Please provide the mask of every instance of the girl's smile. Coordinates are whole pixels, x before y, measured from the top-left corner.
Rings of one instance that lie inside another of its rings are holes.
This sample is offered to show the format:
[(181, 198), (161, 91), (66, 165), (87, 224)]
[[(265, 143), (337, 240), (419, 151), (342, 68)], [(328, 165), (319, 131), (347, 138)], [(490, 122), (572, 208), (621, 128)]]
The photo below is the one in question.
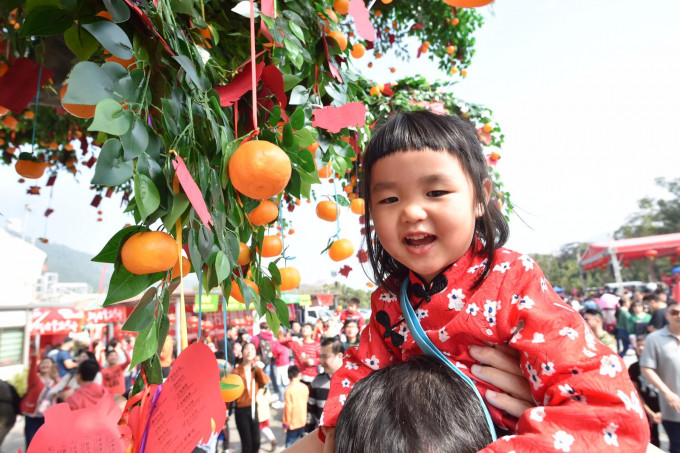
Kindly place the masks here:
[[(481, 207), (475, 208), (473, 185), (455, 156), (445, 151), (424, 150), (397, 152), (377, 160), (371, 170), (370, 183), (371, 214), (380, 243), (391, 256), (428, 282), (449, 265), (464, 255), (473, 241), (476, 217), (482, 213)], [(489, 196), (490, 184), (485, 183), (485, 199)]]

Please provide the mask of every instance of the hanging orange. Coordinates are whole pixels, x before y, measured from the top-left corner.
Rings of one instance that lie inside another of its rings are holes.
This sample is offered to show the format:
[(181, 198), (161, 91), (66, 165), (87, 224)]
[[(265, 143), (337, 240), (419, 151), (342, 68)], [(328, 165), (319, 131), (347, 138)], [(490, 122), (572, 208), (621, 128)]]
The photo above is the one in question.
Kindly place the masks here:
[(490, 4), (495, 0), (444, 0), (445, 3), (451, 6), (459, 8), (472, 8), (484, 6)]
[(238, 259), (237, 261), (237, 265), (242, 266), (248, 264), (250, 261), (250, 249), (245, 243), (241, 242), (240, 241), (239, 248), (240, 246)]
[(333, 173), (332, 164), (330, 161), (328, 164), (318, 170), (318, 174), (320, 178), (327, 178), (331, 177)]
[(219, 381), (230, 386), (230, 388), (221, 388), (221, 394), (224, 402), (227, 403), (234, 401), (240, 397), (244, 390), (244, 383), (242, 378), (237, 374), (231, 374), (223, 378)]
[(363, 198), (356, 198), (351, 201), (350, 206), (350, 211), (358, 215), (364, 215), (365, 213), (365, 202)]
[(342, 15), (346, 15), (348, 13), (349, 9), (349, 0), (335, 0), (333, 7), (336, 12)]
[(364, 56), (366, 49), (363, 43), (355, 43), (352, 48), (351, 52), (350, 52), (353, 58), (358, 59)]
[(354, 248), (351, 242), (347, 239), (339, 239), (341, 240), (334, 241), (328, 250), (329, 256), (332, 260), (338, 262), (348, 258), (354, 254)]
[[(236, 281), (232, 280), (230, 295), (232, 297), (240, 302), (244, 303), (244, 298), (240, 290)], [(252, 289), (255, 293), (259, 295), (259, 289), (257, 285), (252, 281), (248, 279), (243, 279), (243, 283)]]
[(347, 36), (344, 32), (338, 31), (332, 31), (328, 33), (328, 36), (334, 39), (338, 44), (340, 48), (343, 52), (346, 50), (348, 41)]
[(259, 226), (266, 225), (272, 222), (278, 218), (279, 212), (278, 208), (276, 204), (269, 200), (262, 200), (258, 206), (252, 211), (248, 214), (248, 218), (253, 225)]
[(292, 169), (291, 162), (287, 154), (279, 147), (269, 142), (262, 140), (253, 140), (240, 145), (230, 159), (228, 165), (229, 178), (236, 190), (248, 197), (261, 200), (271, 198), (283, 191), (291, 177)]
[(172, 236), (163, 232), (153, 231), (134, 233), (124, 244), (121, 250), (121, 257), (123, 266), (132, 274), (139, 275), (165, 271), (169, 270), (176, 264), (178, 254), (176, 241)]
[(318, 203), (316, 209), (316, 214), (320, 219), (325, 220), (331, 222), (336, 221), (337, 217), (337, 206), (335, 202), (329, 200), (325, 200)]
[(15, 169), (17, 173), (25, 178), (30, 179), (37, 179), (43, 176), (45, 169), (51, 165), (50, 163), (38, 162), (30, 160), (24, 159), (18, 159), (15, 164)]
[(280, 287), (281, 291), (285, 291), (294, 289), (299, 287), (301, 279), (300, 273), (296, 268), (290, 267), (286, 267), (278, 269), (281, 275), (281, 285)]
[(261, 256), (266, 258), (273, 257), (277, 256), (281, 254), (283, 250), (283, 244), (281, 239), (279, 235), (264, 235)]
[[(89, 118), (93, 118), (95, 113), (96, 105), (74, 104), (63, 104), (62, 102), (62, 107), (68, 112), (74, 116), (85, 119)], [(60, 100), (63, 99), (67, 89), (68, 84), (65, 84), (60, 91)]]
[(17, 119), (10, 115), (6, 116), (2, 119), (2, 124), (6, 127), (10, 129), (14, 130), (19, 123)]
[[(182, 278), (186, 277), (191, 271), (191, 264), (188, 258), (182, 256)], [(172, 269), (171, 280), (173, 280), (178, 277), (179, 277), (180, 273), (179, 259), (178, 259)]]

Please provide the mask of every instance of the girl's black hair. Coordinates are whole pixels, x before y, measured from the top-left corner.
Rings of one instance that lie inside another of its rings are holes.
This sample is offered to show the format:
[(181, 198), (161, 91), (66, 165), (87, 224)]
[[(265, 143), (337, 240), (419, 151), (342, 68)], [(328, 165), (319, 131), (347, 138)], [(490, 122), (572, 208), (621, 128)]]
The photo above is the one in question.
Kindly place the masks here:
[(473, 390), (463, 379), (439, 360), (428, 356), (413, 356), (408, 361), (379, 369), (356, 383), (348, 397), (338, 418), (335, 433), (335, 453), (366, 453), (379, 452), (402, 453), (422, 452), (473, 453), (485, 448), (492, 440), (481, 404)]
[(472, 241), (479, 237), (481, 246), (476, 252), (487, 256), (487, 265), (475, 281), (473, 288), (478, 287), (490, 272), (496, 249), (505, 244), (509, 235), (509, 229), (506, 221), (495, 202), (487, 203), (484, 196), (484, 182), (489, 179), (488, 166), (477, 135), (471, 125), (457, 116), (436, 114), (426, 110), (395, 113), (375, 132), (366, 149), (362, 163), (362, 194), (366, 205), (364, 218), (367, 250), (376, 283), (396, 293), (400, 282), (408, 276), (409, 269), (389, 255), (371, 229), (371, 209), (370, 178), (373, 165), (382, 158), (398, 152), (430, 150), (448, 152), (456, 157), (472, 183), (475, 202), (483, 207), (483, 213), (475, 220), (475, 233)]

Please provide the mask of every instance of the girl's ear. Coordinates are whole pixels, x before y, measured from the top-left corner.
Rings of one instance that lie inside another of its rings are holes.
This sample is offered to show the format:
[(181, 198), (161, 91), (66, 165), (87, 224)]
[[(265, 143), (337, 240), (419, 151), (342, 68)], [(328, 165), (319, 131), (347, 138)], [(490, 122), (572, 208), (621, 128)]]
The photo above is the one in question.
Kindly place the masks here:
[(480, 217), (483, 215), (490, 198), (491, 193), (492, 189), (492, 184), (489, 179), (485, 179), (482, 184), (484, 203), (482, 204), (478, 204), (476, 208), (475, 213), (476, 217)]

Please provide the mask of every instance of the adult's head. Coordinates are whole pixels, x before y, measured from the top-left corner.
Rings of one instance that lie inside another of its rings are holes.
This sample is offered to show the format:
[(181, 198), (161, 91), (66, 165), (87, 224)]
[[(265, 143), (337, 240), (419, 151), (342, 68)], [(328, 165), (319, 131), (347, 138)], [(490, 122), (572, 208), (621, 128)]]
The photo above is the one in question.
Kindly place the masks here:
[(80, 363), (88, 359), (92, 359), (96, 360), (96, 356), (93, 352), (86, 350), (84, 350), (80, 352), (76, 358), (77, 363)]
[(261, 322), (259, 325), (260, 331), (263, 331), (268, 332), (270, 329), (268, 324), (266, 323), (268, 322)]
[(68, 351), (72, 349), (73, 349), (74, 343), (74, 339), (69, 337), (66, 337), (63, 341), (59, 347), (61, 350), (65, 350)]
[(680, 303), (673, 301), (667, 305), (668, 307), (665, 313), (665, 316), (668, 321), (668, 326), (671, 331), (676, 334), (680, 333)]
[(231, 324), (228, 324), (227, 329), (227, 338), (233, 341), (236, 341), (238, 337), (238, 329), (235, 325)]
[(79, 364), (77, 370), (77, 379), (82, 383), (89, 383), (93, 381), (100, 370), (100, 367), (96, 360), (90, 359), (86, 359)]
[(587, 323), (593, 331), (594, 333), (598, 334), (602, 331), (604, 323), (604, 318), (602, 312), (598, 310), (592, 309), (587, 309), (584, 314), (584, 318)]
[(644, 312), (644, 305), (642, 301), (640, 300), (634, 300), (631, 305), (630, 309), (631, 309), (633, 315), (639, 316), (643, 314)]
[(312, 338), (314, 331), (314, 326), (310, 323), (305, 323), (302, 327), (301, 332), (303, 339), (307, 340)]
[(668, 296), (665, 290), (661, 287), (660, 287), (655, 290), (655, 294), (656, 294), (660, 302), (665, 303), (669, 302), (668, 301)]
[(113, 348), (109, 347), (106, 352), (106, 360), (107, 364), (109, 367), (117, 365), (119, 360), (119, 355), (117, 350)]
[(319, 356), (319, 364), (321, 365), (325, 372), (331, 375), (335, 373), (342, 365), (344, 350), (342, 343), (336, 336), (331, 338), (326, 338), (322, 340)]
[(652, 292), (653, 293), (648, 293), (643, 296), (643, 303), (652, 311), (658, 310), (665, 307), (665, 303), (661, 303), (661, 302), (657, 294)]
[(257, 354), (256, 346), (252, 343), (246, 343), (243, 347), (242, 351), (243, 363), (247, 365), (251, 364), (255, 361)]
[(348, 320), (344, 325), (343, 331), (348, 340), (355, 341), (359, 333), (358, 323), (353, 320)]
[(433, 453), (437, 452), (458, 453), (474, 453), (488, 445), (492, 440), (481, 405), (472, 389), (456, 374), (439, 360), (424, 356), (417, 356), (406, 362), (379, 369), (357, 383), (348, 397), (340, 414), (335, 432), (335, 452), (342, 453), (386, 452), (395, 453)]
[(301, 324), (297, 321), (292, 321), (291, 324), (291, 330), (293, 334), (300, 334), (301, 330)]
[(53, 366), (55, 365), (55, 363), (53, 359), (49, 357), (44, 357), (40, 362), (38, 368), (38, 373), (42, 376), (46, 377), (51, 375)]

